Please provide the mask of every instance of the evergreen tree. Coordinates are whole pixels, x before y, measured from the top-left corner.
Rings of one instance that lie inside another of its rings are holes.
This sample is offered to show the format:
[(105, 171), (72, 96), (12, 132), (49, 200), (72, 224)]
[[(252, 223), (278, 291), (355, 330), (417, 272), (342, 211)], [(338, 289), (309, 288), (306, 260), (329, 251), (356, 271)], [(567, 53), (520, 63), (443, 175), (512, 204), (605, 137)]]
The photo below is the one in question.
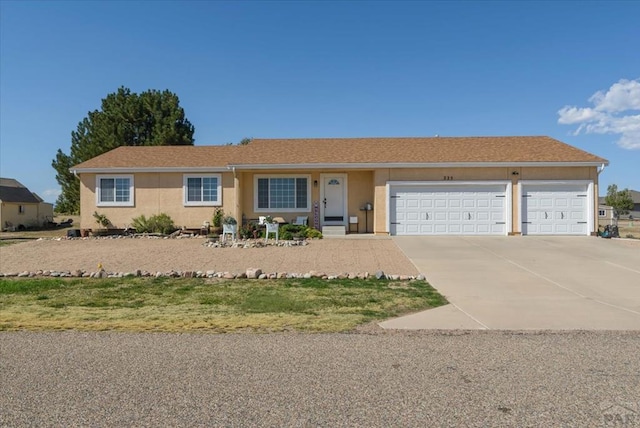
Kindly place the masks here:
[(78, 125), (76, 131), (71, 132), (71, 148), (69, 156), (59, 149), (52, 164), (62, 191), (56, 203), (56, 212), (79, 213), (80, 201), (79, 179), (68, 171), (71, 167), (120, 146), (183, 145), (193, 145), (194, 127), (185, 116), (184, 110), (180, 107), (178, 96), (169, 91), (149, 90), (140, 94), (132, 93), (129, 88), (121, 87), (114, 93), (109, 94), (102, 100), (101, 109), (90, 112)]

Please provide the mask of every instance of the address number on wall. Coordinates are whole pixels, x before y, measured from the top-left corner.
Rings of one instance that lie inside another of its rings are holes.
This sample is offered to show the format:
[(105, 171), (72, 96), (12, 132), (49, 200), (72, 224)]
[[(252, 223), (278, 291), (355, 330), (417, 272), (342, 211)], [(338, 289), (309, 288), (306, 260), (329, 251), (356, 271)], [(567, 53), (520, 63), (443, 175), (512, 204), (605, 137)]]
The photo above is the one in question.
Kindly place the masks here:
[(445, 176), (444, 175), (443, 180), (448, 181), (450, 181), (454, 179), (453, 176)]

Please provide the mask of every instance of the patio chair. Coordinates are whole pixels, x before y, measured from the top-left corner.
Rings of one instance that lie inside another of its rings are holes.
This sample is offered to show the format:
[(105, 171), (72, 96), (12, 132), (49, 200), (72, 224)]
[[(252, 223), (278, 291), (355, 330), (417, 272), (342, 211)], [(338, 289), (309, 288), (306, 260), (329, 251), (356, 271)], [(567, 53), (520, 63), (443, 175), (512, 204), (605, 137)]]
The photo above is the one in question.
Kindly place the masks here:
[(306, 226), (308, 222), (308, 216), (299, 216), (291, 223), (294, 225)]
[(235, 241), (236, 232), (238, 227), (234, 224), (223, 224), (223, 228), (222, 239), (221, 239), (224, 243), (227, 234), (231, 236), (231, 241)]
[(278, 242), (279, 236), (279, 223), (265, 223), (266, 225), (265, 240), (265, 244), (268, 240), (270, 232), (275, 234), (276, 243)]

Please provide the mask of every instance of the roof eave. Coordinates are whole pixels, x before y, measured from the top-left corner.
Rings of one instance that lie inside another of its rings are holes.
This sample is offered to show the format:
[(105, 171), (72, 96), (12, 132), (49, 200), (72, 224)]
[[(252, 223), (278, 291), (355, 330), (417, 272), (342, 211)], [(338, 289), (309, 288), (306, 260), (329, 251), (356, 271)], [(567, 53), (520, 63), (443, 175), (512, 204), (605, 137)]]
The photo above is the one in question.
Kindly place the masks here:
[(211, 167), (115, 167), (111, 168), (107, 167), (99, 168), (71, 168), (69, 171), (74, 174), (91, 173), (102, 173), (106, 174), (121, 173), (153, 173), (192, 172), (196, 173), (201, 172), (224, 172), (228, 171), (228, 166), (213, 166)]
[(572, 162), (445, 162), (415, 163), (408, 162), (404, 163), (307, 163), (285, 164), (230, 164), (226, 166), (198, 167), (131, 167), (71, 168), (70, 172), (75, 174), (90, 173), (102, 173), (106, 174), (123, 173), (152, 173), (191, 172), (195, 173), (202, 172), (225, 172), (230, 169), (243, 170), (270, 170), (277, 169), (281, 170), (312, 169), (373, 169), (396, 168), (450, 168), (459, 167), (476, 168), (499, 167), (578, 167), (582, 166), (591, 167), (597, 167), (610, 164), (606, 161)]
[(238, 170), (297, 169), (370, 169), (393, 168), (442, 168), (465, 167), (475, 168), (498, 167), (579, 167), (583, 166), (590, 167), (601, 167), (603, 164), (608, 165), (608, 161), (569, 162), (566, 161), (562, 162), (442, 162), (420, 163), (313, 163), (291, 164), (233, 164), (228, 167)]

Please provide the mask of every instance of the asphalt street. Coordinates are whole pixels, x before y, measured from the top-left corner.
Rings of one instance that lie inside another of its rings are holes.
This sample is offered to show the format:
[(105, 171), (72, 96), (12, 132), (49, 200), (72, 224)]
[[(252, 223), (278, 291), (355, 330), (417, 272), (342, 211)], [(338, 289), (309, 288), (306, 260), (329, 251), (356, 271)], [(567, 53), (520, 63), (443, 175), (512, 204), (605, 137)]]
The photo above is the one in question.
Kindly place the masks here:
[(493, 427), (512, 426), (640, 426), (640, 332), (526, 332), (504, 331), (397, 332), (372, 331), (352, 334), (267, 334), (253, 335), (85, 333), (79, 332), (0, 332), (0, 426), (251, 426), (262, 427), (299, 426), (402, 427), (447, 426)]

